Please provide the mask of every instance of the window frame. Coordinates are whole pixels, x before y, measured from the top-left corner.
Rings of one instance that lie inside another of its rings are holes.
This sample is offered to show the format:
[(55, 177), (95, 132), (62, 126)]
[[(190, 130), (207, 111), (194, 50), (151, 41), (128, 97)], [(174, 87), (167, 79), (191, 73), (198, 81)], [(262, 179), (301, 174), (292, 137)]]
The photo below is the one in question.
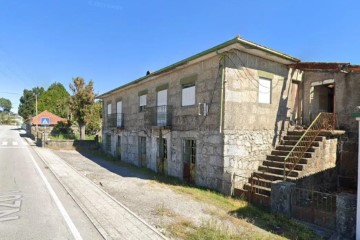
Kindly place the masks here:
[[(139, 95), (139, 112), (144, 112), (146, 108), (147, 104), (147, 95), (146, 93), (144, 94)], [(144, 105), (140, 105), (142, 104), (141, 99), (143, 97), (145, 97), (145, 103)]]
[[(194, 81), (193, 83), (183, 84), (181, 86), (181, 107), (195, 106), (196, 104), (196, 84)], [(191, 103), (184, 105), (184, 101), (185, 99), (189, 99), (188, 97), (184, 97), (184, 89), (191, 89), (189, 88), (193, 88), (193, 92), (190, 93), (193, 93), (193, 103)]]
[(112, 114), (112, 102), (108, 102), (107, 105), (107, 111), (106, 109), (107, 113), (106, 115), (108, 116)]
[[(271, 104), (272, 102), (272, 80), (271, 78), (259, 77), (258, 82), (258, 103), (263, 104)], [(269, 88), (269, 92), (264, 92), (264, 88)], [(269, 83), (269, 87), (264, 84), (265, 80), (266, 81)], [(265, 99), (266, 101), (263, 100)]]

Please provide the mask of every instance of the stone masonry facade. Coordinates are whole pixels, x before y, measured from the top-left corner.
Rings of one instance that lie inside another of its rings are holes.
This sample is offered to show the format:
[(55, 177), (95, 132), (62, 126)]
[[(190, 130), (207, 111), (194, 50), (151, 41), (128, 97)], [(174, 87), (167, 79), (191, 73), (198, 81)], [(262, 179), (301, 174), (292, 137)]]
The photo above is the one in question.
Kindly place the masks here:
[[(360, 101), (358, 92), (360, 87), (358, 83), (359, 74), (355, 73), (346, 74), (304, 70), (295, 66), (301, 61), (289, 56), (237, 38), (162, 69), (101, 95), (104, 105), (103, 146), (106, 151), (124, 161), (175, 177), (193, 182), (197, 185), (217, 190), (230, 195), (234, 187), (239, 188), (246, 183), (252, 172), (256, 171), (262, 163), (287, 132), (295, 124), (309, 125), (318, 111), (323, 111), (324, 103), (319, 103), (323, 92), (314, 92), (313, 82), (335, 79), (335, 102), (337, 118), (337, 126), (347, 131), (346, 139), (333, 140), (330, 145), (340, 146), (341, 152), (340, 157), (343, 167), (339, 170), (344, 176), (355, 175), (356, 164), (353, 159), (356, 152), (357, 133), (355, 120), (346, 117)], [(159, 104), (159, 92), (166, 90), (165, 104), (168, 110), (170, 123), (162, 126), (152, 123), (151, 115)], [(116, 113), (120, 102), (123, 123), (121, 127), (107, 127), (106, 122), (110, 116), (107, 111), (109, 105), (112, 113)], [(184, 87), (189, 85), (195, 86), (194, 103), (183, 107)], [(161, 159), (159, 150), (160, 136), (164, 139), (166, 158)], [(146, 94), (146, 105), (143, 112), (140, 108), (140, 98)], [(329, 161), (333, 164), (334, 152), (330, 152)]]

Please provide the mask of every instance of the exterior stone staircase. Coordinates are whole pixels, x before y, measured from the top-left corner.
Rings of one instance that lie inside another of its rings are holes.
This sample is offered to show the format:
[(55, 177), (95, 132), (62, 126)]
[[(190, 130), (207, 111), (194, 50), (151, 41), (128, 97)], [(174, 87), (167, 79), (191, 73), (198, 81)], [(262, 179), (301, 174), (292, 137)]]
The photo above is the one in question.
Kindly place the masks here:
[[(237, 195), (241, 194), (253, 203), (265, 206), (270, 206), (271, 188), (271, 182), (284, 179), (284, 161), (286, 157), (301, 137), (304, 131), (288, 131), (287, 135), (283, 137), (279, 144), (266, 158), (266, 159), (251, 176), (241, 191), (235, 191), (236, 196)], [(328, 132), (321, 132), (314, 140), (309, 148), (290, 173), (286, 167), (287, 181), (295, 181), (300, 178), (335, 166), (336, 164), (336, 139), (327, 139)], [(291, 165), (286, 164), (288, 168)]]

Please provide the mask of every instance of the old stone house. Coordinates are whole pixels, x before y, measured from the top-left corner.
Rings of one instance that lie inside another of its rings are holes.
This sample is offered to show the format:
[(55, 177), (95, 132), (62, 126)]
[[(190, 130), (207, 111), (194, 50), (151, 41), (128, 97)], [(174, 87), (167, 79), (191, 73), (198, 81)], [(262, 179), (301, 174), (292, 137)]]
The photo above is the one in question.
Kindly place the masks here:
[(231, 40), (143, 77), (99, 96), (103, 100), (104, 106), (103, 144), (106, 151), (122, 160), (192, 182), (196, 184), (229, 193), (234, 186), (234, 173), (246, 179), (256, 170), (281, 137), (289, 121), (288, 114), (296, 103), (294, 98), (289, 98), (289, 90), (292, 84), (301, 80), (302, 71), (288, 66), (298, 63), (298, 59), (237, 37)]
[[(328, 63), (305, 63), (293, 57), (237, 37), (231, 40), (152, 73), (98, 96), (104, 102), (103, 147), (109, 153), (124, 161), (128, 162), (229, 194), (233, 194), (235, 190), (247, 191), (246, 187), (252, 177), (262, 175), (261, 180), (257, 180), (260, 195), (268, 196), (271, 182), (286, 175), (299, 178), (330, 169), (335, 169), (337, 161), (341, 160), (339, 178), (348, 188), (356, 175), (356, 124), (349, 114), (359, 102), (359, 68), (350, 64)], [(312, 140), (315, 147), (304, 154), (290, 171), (284, 160), (298, 142), (304, 131), (292, 131), (305, 125), (309, 127), (319, 112), (328, 112), (337, 117), (335, 128)], [(314, 162), (307, 167), (301, 161), (306, 158)], [(333, 132), (334, 129), (343, 129), (344, 131)]]

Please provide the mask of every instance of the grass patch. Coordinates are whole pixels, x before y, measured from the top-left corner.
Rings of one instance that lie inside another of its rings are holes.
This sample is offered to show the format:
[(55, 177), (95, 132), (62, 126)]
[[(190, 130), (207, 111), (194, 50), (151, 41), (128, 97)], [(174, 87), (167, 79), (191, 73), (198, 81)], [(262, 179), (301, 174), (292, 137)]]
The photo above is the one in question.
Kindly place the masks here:
[(167, 217), (175, 217), (177, 214), (172, 210), (166, 207), (165, 207), (164, 203), (161, 203), (153, 212), (154, 215), (162, 217), (166, 216)]
[(295, 221), (286, 217), (279, 215), (270, 213), (252, 205), (249, 204), (245, 207), (243, 207), (230, 212), (233, 215), (241, 219), (245, 219), (249, 222), (261, 228), (271, 232), (285, 237), (291, 239), (305, 240), (308, 239), (319, 239), (320, 237), (316, 235), (313, 231), (309, 229)]
[(188, 235), (186, 239), (191, 240), (205, 240), (203, 239), (212, 240), (219, 240), (217, 239), (226, 240), (237, 240), (244, 239), (245, 236), (241, 236), (241, 237), (231, 233), (228, 229), (222, 227), (218, 224), (216, 224), (212, 222), (206, 222), (196, 229), (190, 233)]

